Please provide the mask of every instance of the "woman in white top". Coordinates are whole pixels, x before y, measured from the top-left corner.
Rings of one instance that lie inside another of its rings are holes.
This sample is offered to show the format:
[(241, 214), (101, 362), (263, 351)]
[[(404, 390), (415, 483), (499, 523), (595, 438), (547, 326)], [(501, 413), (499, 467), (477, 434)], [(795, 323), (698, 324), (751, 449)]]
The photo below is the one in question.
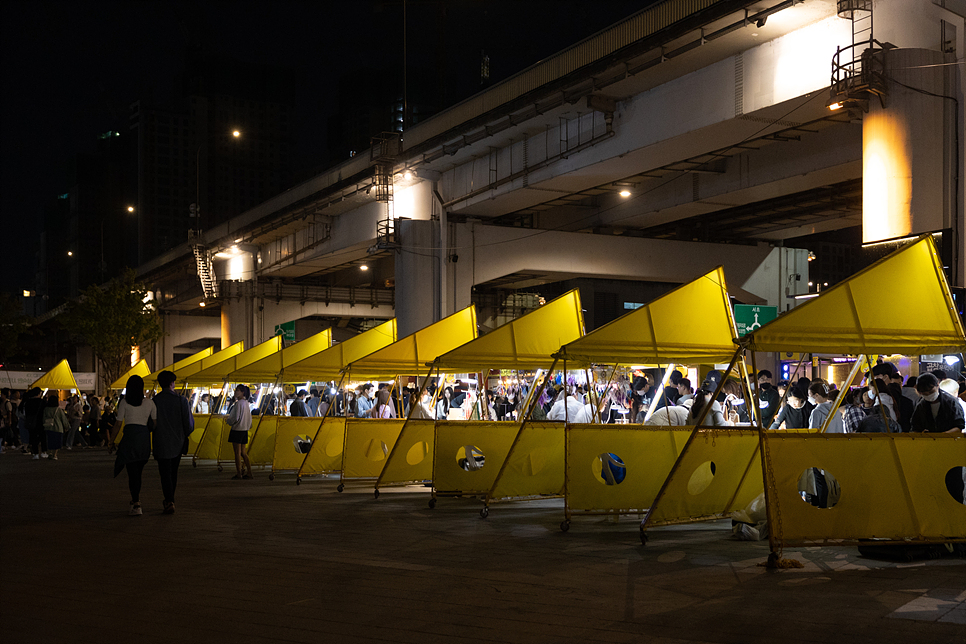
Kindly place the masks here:
[[(827, 419), (832, 407), (834, 403), (829, 387), (824, 382), (818, 381), (813, 381), (809, 387), (809, 400), (815, 406), (810, 415), (809, 422), (809, 428), (814, 429), (820, 429)], [(845, 433), (844, 423), (841, 414), (835, 414), (828, 426), (827, 433)]]
[(130, 516), (140, 516), (142, 512), (139, 496), (142, 483), (142, 471), (149, 459), (151, 450), (150, 435), (157, 417), (157, 411), (153, 400), (145, 399), (142, 377), (134, 375), (128, 379), (123, 400), (119, 404), (116, 411), (117, 419), (111, 431), (110, 446), (114, 451), (116, 438), (123, 423), (124, 433), (120, 443), (116, 445), (117, 453), (114, 468), (115, 477), (124, 469), (128, 471), (130, 493), (132, 498), (129, 512)]
[[(251, 407), (249, 402), (250, 390), (246, 385), (237, 385), (234, 392), (235, 402), (224, 422), (231, 428), (227, 439), (232, 445), (234, 452), (236, 468), (236, 474), (232, 479), (253, 479), (250, 460), (247, 453), (248, 433), (252, 426)], [(244, 461), (245, 469), (241, 468)]]

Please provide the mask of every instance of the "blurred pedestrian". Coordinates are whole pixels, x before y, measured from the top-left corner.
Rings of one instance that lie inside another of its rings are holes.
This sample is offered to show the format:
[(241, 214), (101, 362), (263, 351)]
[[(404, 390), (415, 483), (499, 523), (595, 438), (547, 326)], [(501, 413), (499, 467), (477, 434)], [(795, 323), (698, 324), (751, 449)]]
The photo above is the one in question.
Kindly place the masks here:
[(42, 458), (47, 458), (47, 448), (46, 435), (43, 429), (43, 411), (45, 404), (41, 396), (41, 390), (38, 386), (28, 391), (22, 405), (25, 426), (28, 434), (33, 460), (38, 460)]
[(47, 396), (45, 406), (43, 410), (43, 428), (46, 435), (49, 456), (50, 460), (58, 460), (58, 450), (62, 447), (64, 435), (70, 428), (66, 413), (60, 407), (60, 402), (56, 392), (50, 392)]

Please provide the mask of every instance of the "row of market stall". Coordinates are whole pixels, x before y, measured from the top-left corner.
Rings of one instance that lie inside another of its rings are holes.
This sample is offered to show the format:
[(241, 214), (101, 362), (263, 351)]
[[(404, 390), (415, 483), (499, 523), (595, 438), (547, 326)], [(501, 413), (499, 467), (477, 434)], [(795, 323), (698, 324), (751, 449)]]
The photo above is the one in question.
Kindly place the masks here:
[[(966, 540), (966, 506), (947, 491), (943, 477), (966, 464), (966, 437), (959, 435), (902, 434), (834, 434), (764, 430), (752, 404), (752, 423), (743, 427), (711, 427), (702, 413), (695, 426), (654, 426), (533, 420), (532, 413), (555, 373), (565, 385), (576, 375), (596, 409), (619, 367), (658, 368), (668, 374), (673, 367), (727, 365), (723, 372), (741, 383), (749, 400), (754, 400), (749, 379), (758, 352), (833, 353), (856, 356), (856, 366), (884, 354), (916, 355), (966, 351), (966, 340), (932, 239), (925, 236), (740, 339), (737, 334), (723, 271), (719, 268), (585, 335), (579, 293), (575, 290), (478, 338), (475, 309), (471, 306), (409, 336), (398, 339), (394, 319), (333, 347), (329, 330), (283, 348), (279, 337), (246, 350), (241, 343), (216, 352), (210, 349), (169, 366), (185, 390), (223, 392), (236, 383), (256, 384), (261, 404), (286, 385), (330, 382), (339, 393), (351, 381), (387, 381), (398, 387), (402, 376), (419, 378), (420, 390), (411, 401), (408, 418), (368, 419), (337, 416), (335, 403), (319, 418), (258, 414), (249, 439), (251, 462), (271, 467), (271, 473), (294, 472), (300, 484), (303, 476), (340, 473), (339, 492), (347, 485), (371, 485), (376, 498), (385, 487), (431, 484), (431, 508), (440, 497), (457, 496), (482, 498), (484, 518), (494, 502), (563, 496), (565, 531), (574, 517), (586, 515), (641, 515), (642, 541), (647, 527), (727, 517), (764, 493), (773, 551), (790, 544), (853, 543), (862, 539), (931, 542)], [(414, 411), (429, 386), (441, 392), (447, 374), (476, 374), (481, 385), (492, 370), (534, 373), (520, 416), (513, 421), (420, 419)], [(193, 460), (231, 460), (222, 408), (196, 414), (190, 449)], [(833, 508), (802, 502), (801, 479), (809, 471), (831, 472), (840, 490)], [(152, 386), (159, 372), (143, 374), (147, 386)], [(883, 297), (883, 283), (902, 300)]]

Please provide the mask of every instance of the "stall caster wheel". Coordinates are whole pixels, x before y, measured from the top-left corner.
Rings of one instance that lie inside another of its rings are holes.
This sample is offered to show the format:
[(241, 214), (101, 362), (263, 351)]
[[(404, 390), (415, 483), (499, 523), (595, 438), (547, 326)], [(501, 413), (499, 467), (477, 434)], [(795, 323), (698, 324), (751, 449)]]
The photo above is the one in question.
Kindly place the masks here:
[(342, 484), (340, 483), (337, 488), (337, 491), (341, 493), (342, 492), (344, 491), (344, 484)]
[(270, 481), (274, 481), (275, 477), (274, 473), (270, 473), (272, 474), (269, 474), (268, 478)]
[(435, 498), (431, 498), (428, 503), (428, 508), (433, 509), (436, 507), (437, 501)]
[(223, 470), (223, 466), (219, 465), (217, 467), (217, 471), (220, 472), (224, 471)]
[(565, 520), (561, 522), (559, 527), (562, 532), (566, 532), (569, 530), (570, 526), (570, 522), (569, 520)]
[(197, 467), (197, 463), (196, 461), (192, 461), (192, 467), (196, 468)]
[(378, 489), (374, 489), (373, 495), (374, 493), (374, 499), (378, 499), (380, 495), (380, 490)]
[(296, 480), (296, 486), (301, 485), (301, 477), (298, 477)]
[(640, 530), (640, 538), (642, 545), (646, 545), (648, 540), (647, 534), (644, 530)]
[(488, 517), (489, 511), (488, 507), (484, 507), (484, 508), (480, 510), (480, 516), (482, 519), (486, 519)]

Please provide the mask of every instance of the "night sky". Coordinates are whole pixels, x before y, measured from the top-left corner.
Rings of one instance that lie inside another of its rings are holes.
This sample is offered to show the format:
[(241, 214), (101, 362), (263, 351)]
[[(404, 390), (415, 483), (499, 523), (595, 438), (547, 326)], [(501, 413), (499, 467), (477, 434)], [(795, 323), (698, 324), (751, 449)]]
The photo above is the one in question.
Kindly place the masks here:
[[(295, 80), (296, 168), (318, 168), (331, 158), (326, 141), (327, 120), (338, 111), (337, 79), (358, 69), (395, 68), (399, 73), (372, 82), (402, 84), (402, 0), (230, 2), (7, 2), (0, 4), (3, 103), (0, 208), (5, 234), (2, 253), (3, 290), (17, 293), (31, 285), (42, 205), (70, 189), (69, 174), (76, 154), (93, 150), (97, 135), (110, 130), (127, 131), (128, 108), (136, 100), (162, 101), (178, 97), (185, 53), (193, 48), (245, 62), (282, 69)], [(480, 90), (480, 50), (490, 55), (491, 82), (497, 82), (650, 4), (650, 0), (593, 2), (574, 0), (410, 0), (407, 5), (410, 84), (434, 85), (419, 75), (446, 79), (447, 87), (436, 88), (450, 105)], [(441, 5), (446, 18), (440, 23)]]

